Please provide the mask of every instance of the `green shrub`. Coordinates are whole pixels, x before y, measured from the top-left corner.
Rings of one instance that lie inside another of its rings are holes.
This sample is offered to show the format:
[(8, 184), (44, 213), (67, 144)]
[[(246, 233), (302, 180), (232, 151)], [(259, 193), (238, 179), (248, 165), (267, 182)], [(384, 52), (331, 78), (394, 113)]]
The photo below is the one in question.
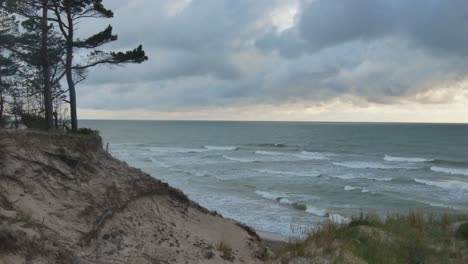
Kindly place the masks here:
[(93, 135), (91, 136), (99, 135), (99, 131), (98, 130), (94, 130), (90, 128), (80, 128), (77, 130), (73, 130), (69, 129), (68, 132), (73, 134), (84, 135)]
[(457, 234), (460, 238), (464, 240), (468, 240), (468, 223), (465, 223), (461, 224), (457, 230)]
[(46, 130), (45, 121), (44, 117), (35, 114), (23, 113), (21, 115), (21, 121), (24, 125), (25, 126), (30, 129), (42, 130)]

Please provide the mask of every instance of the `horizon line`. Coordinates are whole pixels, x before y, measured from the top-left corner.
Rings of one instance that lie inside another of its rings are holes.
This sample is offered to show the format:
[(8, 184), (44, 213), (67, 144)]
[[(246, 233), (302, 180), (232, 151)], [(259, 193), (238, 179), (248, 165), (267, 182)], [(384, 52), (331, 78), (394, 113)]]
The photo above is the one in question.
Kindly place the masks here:
[(223, 120), (221, 119), (217, 120), (206, 119), (208, 120), (198, 119), (136, 119), (79, 119), (79, 121), (125, 121), (148, 122), (159, 122), (163, 121), (168, 122), (251, 122), (290, 123), (344, 123), (367, 124), (434, 124), (457, 125), (468, 125), (468, 122), (443, 122), (405, 121), (319, 121), (295, 120)]

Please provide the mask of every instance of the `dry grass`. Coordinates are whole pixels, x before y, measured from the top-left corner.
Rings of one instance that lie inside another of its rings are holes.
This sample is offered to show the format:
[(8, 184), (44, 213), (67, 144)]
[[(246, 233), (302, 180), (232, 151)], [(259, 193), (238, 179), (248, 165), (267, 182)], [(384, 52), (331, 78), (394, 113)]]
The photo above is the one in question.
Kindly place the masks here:
[(374, 215), (361, 215), (354, 218), (349, 224), (341, 225), (330, 223), (326, 223), (310, 233), (304, 240), (294, 242), (276, 251), (276, 259), (271, 263), (289, 263), (295, 259), (302, 258), (313, 262), (325, 259), (330, 263), (380, 263), (384, 264), (413, 263), (468, 263), (468, 215), (426, 214), (419, 211), (406, 214), (392, 214), (383, 219)]

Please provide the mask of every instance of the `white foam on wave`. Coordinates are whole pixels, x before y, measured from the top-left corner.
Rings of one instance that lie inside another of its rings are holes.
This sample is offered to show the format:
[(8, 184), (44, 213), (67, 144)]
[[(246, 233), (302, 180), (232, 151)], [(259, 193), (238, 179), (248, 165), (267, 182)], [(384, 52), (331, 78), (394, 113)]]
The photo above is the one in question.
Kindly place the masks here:
[(344, 189), (346, 191), (350, 191), (358, 189), (357, 187), (349, 186), (345, 186)]
[(276, 201), (281, 204), (288, 205), (289, 205), (298, 210), (301, 210), (318, 216), (322, 216), (323, 217), (328, 215), (328, 214), (327, 210), (315, 207), (308, 204), (305, 204), (301, 202), (294, 202), (288, 199), (287, 195), (275, 193), (272, 193), (264, 191), (256, 190), (255, 193), (261, 197), (268, 200)]
[(431, 186), (433, 186), (446, 189), (457, 189), (468, 190), (468, 182), (454, 180), (442, 181), (436, 181), (420, 179), (416, 178), (414, 181), (419, 183)]
[(255, 154), (264, 155), (270, 155), (274, 156), (279, 155), (283, 156), (286, 155), (286, 156), (291, 154), (280, 152), (264, 151), (262, 151), (258, 150), (260, 151), (255, 151)]
[(281, 171), (266, 169), (261, 169), (257, 171), (259, 172), (268, 174), (279, 175), (291, 176), (308, 177), (318, 177), (322, 174), (316, 173), (313, 174), (309, 173), (298, 172), (286, 171)]
[(354, 169), (417, 169), (419, 168), (400, 166), (396, 166), (383, 164), (375, 162), (371, 162), (353, 161), (345, 161), (343, 162), (333, 162), (333, 165), (338, 166)]
[(293, 153), (279, 152), (269, 151), (257, 150), (259, 151), (255, 151), (255, 154), (261, 155), (278, 156), (288, 156), (297, 158), (305, 160), (324, 160), (329, 159), (328, 154), (316, 152), (313, 152), (303, 151), (299, 153)]
[(327, 175), (327, 176), (344, 180), (360, 179), (364, 179), (380, 181), (392, 181), (393, 179), (394, 178), (386, 177), (379, 177), (367, 176), (357, 175), (348, 174), (344, 175)]
[(349, 186), (348, 185), (344, 187), (344, 190), (347, 191), (360, 190), (362, 194), (363, 193), (367, 193), (371, 192), (369, 190), (357, 187)]
[(430, 168), (432, 171), (446, 173), (446, 174), (463, 175), (468, 176), (468, 169), (454, 168), (452, 168), (438, 167), (435, 166)]
[(153, 157), (149, 157), (149, 160), (158, 167), (167, 168), (173, 167), (172, 166), (168, 164), (156, 159)]
[(225, 159), (232, 161), (245, 163), (258, 162), (258, 160), (254, 159), (243, 158), (239, 157), (234, 157), (225, 155), (221, 156)]
[(278, 200), (285, 197), (285, 195), (282, 195), (270, 193), (269, 192), (256, 190), (255, 193), (263, 198), (270, 200)]
[(334, 223), (339, 224), (349, 224), (351, 221), (351, 219), (340, 215), (338, 214), (330, 214), (329, 216), (329, 220)]
[(400, 157), (385, 155), (384, 158), (385, 161), (396, 162), (411, 162), (415, 163), (426, 162), (431, 162), (435, 160), (433, 159), (429, 159), (413, 157)]
[(207, 149), (186, 148), (169, 147), (151, 147), (148, 149), (152, 152), (163, 153), (198, 153), (207, 151)]
[(184, 170), (183, 172), (187, 174), (193, 175), (199, 177), (207, 177), (211, 176), (208, 172), (204, 171), (190, 170)]
[(297, 157), (305, 159), (320, 160), (326, 160), (330, 158), (328, 157), (335, 155), (333, 154), (328, 153), (312, 152), (306, 151), (302, 151), (301, 153), (296, 155)]
[(205, 149), (215, 151), (234, 151), (239, 149), (239, 147), (235, 146), (204, 146)]
[(306, 210), (304, 210), (308, 213), (314, 214), (318, 216), (322, 216), (323, 217), (328, 215), (328, 214), (327, 210), (315, 207), (310, 205), (306, 205)]
[(280, 197), (282, 198), (277, 199), (279, 200), (279, 203), (283, 204), (292, 205), (293, 203), (293, 202), (286, 198)]
[(295, 205), (295, 203), (289, 200), (286, 195), (282, 194), (278, 194), (270, 193), (269, 192), (256, 190), (255, 193), (265, 199), (270, 200), (276, 201), (280, 203), (280, 204), (291, 205)]

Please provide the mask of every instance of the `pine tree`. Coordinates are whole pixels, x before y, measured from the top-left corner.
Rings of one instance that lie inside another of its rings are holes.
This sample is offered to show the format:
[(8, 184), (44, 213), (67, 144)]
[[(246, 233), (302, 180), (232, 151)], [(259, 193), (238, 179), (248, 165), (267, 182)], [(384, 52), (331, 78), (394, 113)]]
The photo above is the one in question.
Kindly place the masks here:
[[(113, 18), (113, 12), (104, 7), (101, 0), (58, 0), (53, 2), (53, 9), (55, 14), (55, 18), (66, 44), (66, 57), (65, 64), (66, 76), (69, 92), (72, 130), (78, 129), (77, 106), (75, 85), (86, 77), (86, 70), (97, 65), (106, 64), (141, 63), (148, 59), (140, 44), (136, 49), (124, 52), (107, 52), (97, 49), (103, 45), (117, 40), (117, 36), (112, 33), (112, 27), (108, 26), (106, 29), (91, 36), (86, 39), (82, 40), (75, 37), (76, 25), (81, 19), (96, 18)], [(78, 49), (89, 50), (87, 61), (83, 62), (75, 62), (74, 55)], [(78, 80), (74, 79), (74, 75), (81, 76)]]
[(11, 54), (6, 54), (7, 52), (3, 47), (2, 43), (12, 39), (14, 37), (11, 35), (17, 33), (17, 24), (14, 17), (10, 15), (6, 12), (4, 10), (0, 10), (0, 41), (0, 62), (0, 127), (4, 127), (6, 123), (5, 116), (6, 96), (13, 83), (10, 77), (14, 76), (18, 69), (18, 65), (14, 58)]
[[(38, 41), (30, 42), (27, 46), (24, 38), (19, 34), (6, 39), (0, 42), (5, 47), (25, 61), (28, 65), (39, 65), (41, 74), (43, 104), (44, 114), (44, 129), (54, 129), (53, 116), (53, 105), (52, 90), (51, 69), (52, 62), (50, 56), (50, 37), (53, 32), (53, 28), (50, 24), (49, 12), (53, 1), (47, 0), (8, 0), (0, 2), (1, 8), (11, 14), (15, 13), (26, 19), (25, 25), (33, 25), (37, 26), (36, 30), (40, 38)], [(28, 54), (39, 55), (32, 58), (28, 58)], [(34, 63), (30, 63), (35, 59), (39, 59)]]

